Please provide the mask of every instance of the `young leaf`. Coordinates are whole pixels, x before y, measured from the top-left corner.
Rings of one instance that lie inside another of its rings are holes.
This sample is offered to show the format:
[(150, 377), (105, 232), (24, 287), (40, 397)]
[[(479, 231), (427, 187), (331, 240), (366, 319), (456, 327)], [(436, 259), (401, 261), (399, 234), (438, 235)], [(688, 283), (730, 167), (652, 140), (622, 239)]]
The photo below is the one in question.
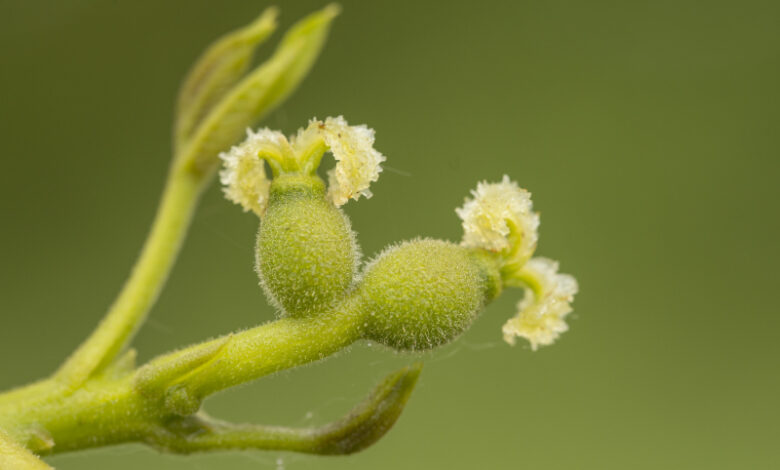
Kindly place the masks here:
[(276, 28), (277, 9), (272, 7), (267, 9), (253, 22), (220, 38), (207, 49), (193, 66), (182, 84), (178, 98), (175, 129), (175, 143), (177, 148), (183, 145), (192, 135), (197, 126), (213, 107), (245, 73), (255, 50)]
[(290, 95), (307, 74), (324, 45), (331, 22), (339, 12), (339, 8), (333, 4), (320, 11), (312, 14), (295, 24), (287, 33), (271, 58), (248, 75), (223, 97), (202, 122), (185, 148), (179, 156), (181, 164), (198, 173), (205, 173), (214, 169), (218, 164), (218, 154), (239, 139), (248, 127), (272, 110)]
[(173, 418), (146, 439), (147, 443), (163, 451), (182, 453), (235, 449), (283, 450), (324, 455), (346, 455), (365, 449), (380, 439), (396, 422), (413, 390), (422, 368), (422, 364), (417, 363), (392, 373), (381, 382), (364, 401), (355, 406), (347, 416), (326, 425), (314, 428), (300, 428), (247, 424), (235, 424), (216, 420), (202, 413), (184, 417)]

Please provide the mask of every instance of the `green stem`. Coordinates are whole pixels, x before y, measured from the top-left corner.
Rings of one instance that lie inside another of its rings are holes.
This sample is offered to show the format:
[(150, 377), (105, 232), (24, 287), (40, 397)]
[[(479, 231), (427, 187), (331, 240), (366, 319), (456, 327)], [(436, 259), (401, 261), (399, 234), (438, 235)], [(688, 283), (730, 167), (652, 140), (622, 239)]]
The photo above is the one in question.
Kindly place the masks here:
[(188, 228), (202, 188), (208, 176), (182, 170), (176, 165), (169, 175), (163, 197), (151, 230), (140, 256), (129, 278), (107, 314), (92, 334), (69, 358), (56, 373), (55, 378), (72, 388), (77, 387), (112, 361), (126, 346), (143, 322), (156, 299), (172, 267)]
[(0, 468), (4, 469), (23, 470), (50, 470), (52, 469), (36, 456), (21, 446), (9, 436), (0, 429)]
[(10, 403), (24, 399), (30, 399), (38, 396), (49, 395), (56, 389), (60, 388), (60, 383), (50, 378), (42, 380), (0, 393), (0, 409), (5, 403)]
[(393, 425), (400, 415), (417, 381), (422, 365), (418, 363), (401, 369), (387, 376), (364, 401), (355, 406), (349, 414), (338, 420), (317, 428), (295, 428), (249, 424), (234, 424), (215, 420), (201, 413), (170, 422), (164, 432), (156, 434), (148, 443), (165, 451), (184, 453), (231, 449), (247, 449), (284, 450), (324, 455), (349, 454), (362, 450), (380, 439)]
[[(154, 370), (165, 371), (169, 366), (178, 367), (192, 357), (197, 366), (172, 381), (165, 379), (167, 392), (165, 406), (180, 415), (187, 415), (195, 412), (205, 397), (227, 388), (259, 378), (272, 373), (322, 359), (344, 348), (360, 338), (361, 332), (362, 316), (351, 310), (350, 305), (344, 305), (342, 311), (305, 318), (286, 318), (265, 324), (233, 335), (228, 339), (220, 338), (184, 349), (161, 357), (139, 370), (139, 377), (149, 377)], [(160, 382), (152, 379), (137, 385), (149, 389), (160, 388)], [(203, 362), (203, 352), (210, 356)]]
[[(181, 423), (181, 416), (197, 413), (203, 397), (225, 388), (251, 381), (274, 372), (322, 359), (344, 348), (360, 337), (360, 316), (352, 314), (348, 306), (345, 310), (303, 319), (282, 319), (223, 338), (205, 342), (158, 358), (136, 371), (117, 377), (95, 374), (77, 389), (65, 395), (59, 387), (34, 397), (17, 394), (14, 400), (5, 399), (0, 404), (0, 428), (5, 430), (13, 440), (38, 453), (53, 453), (134, 441), (141, 441), (162, 446), (159, 442), (163, 435), (169, 438), (179, 432), (171, 427)], [(279, 435), (271, 428), (260, 428), (255, 436), (259, 447), (265, 438), (301, 440), (307, 437), (300, 432), (283, 432)], [(182, 367), (182, 358), (189, 355), (199, 358), (190, 362), (191, 368)], [(187, 447), (172, 441), (163, 445), (174, 449)], [(204, 449), (217, 445), (207, 440), (203, 443)], [(173, 364), (179, 375), (174, 377), (169, 373)]]

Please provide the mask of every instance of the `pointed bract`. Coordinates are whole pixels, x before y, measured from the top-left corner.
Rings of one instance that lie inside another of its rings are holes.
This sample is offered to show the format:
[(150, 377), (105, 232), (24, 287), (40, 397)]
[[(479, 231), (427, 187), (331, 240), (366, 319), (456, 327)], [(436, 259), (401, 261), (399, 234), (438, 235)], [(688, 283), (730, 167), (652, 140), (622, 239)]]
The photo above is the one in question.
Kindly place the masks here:
[(269, 7), (255, 21), (224, 36), (212, 44), (195, 63), (183, 82), (180, 90), (177, 107), (175, 131), (176, 135), (175, 143), (178, 148), (185, 144), (204, 117), (213, 107), (245, 73), (255, 50), (276, 28), (277, 8)]

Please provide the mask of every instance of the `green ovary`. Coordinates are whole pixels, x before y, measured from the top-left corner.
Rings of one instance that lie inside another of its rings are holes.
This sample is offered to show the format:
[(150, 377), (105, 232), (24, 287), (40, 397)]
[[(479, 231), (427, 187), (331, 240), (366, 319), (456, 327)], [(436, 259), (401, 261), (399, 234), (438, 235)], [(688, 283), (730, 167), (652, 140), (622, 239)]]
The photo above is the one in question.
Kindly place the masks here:
[(367, 267), (361, 287), (356, 294), (360, 299), (362, 308), (367, 314), (365, 337), (387, 345), (399, 350), (424, 350), (444, 344), (454, 339), (466, 330), (484, 306), (498, 295), (501, 288), (499, 272), (494, 262), (482, 253), (443, 241), (426, 239), (407, 242), (388, 249)]
[(272, 183), (268, 208), (261, 221), (256, 248), (256, 268), (262, 285), (270, 299), (280, 307), (285, 315), (297, 317), (324, 312), (332, 307), (345, 296), (353, 280), (359, 256), (359, 251), (348, 219), (345, 214), (325, 198), (324, 184), (320, 178), (295, 174), (278, 176)]

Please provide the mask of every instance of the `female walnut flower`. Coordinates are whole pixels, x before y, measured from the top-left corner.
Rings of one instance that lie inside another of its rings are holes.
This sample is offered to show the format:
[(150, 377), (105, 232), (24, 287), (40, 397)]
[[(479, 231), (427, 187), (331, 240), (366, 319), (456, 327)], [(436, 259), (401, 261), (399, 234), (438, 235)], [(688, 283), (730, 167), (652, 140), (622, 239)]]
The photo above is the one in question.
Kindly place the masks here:
[(545, 258), (531, 258), (536, 248), (538, 237), (539, 215), (532, 211), (532, 203), (529, 192), (521, 188), (505, 175), (500, 183), (481, 182), (472, 193), (474, 199), (467, 199), (463, 207), (455, 210), (463, 222), (464, 235), (462, 245), (470, 248), (486, 250), (499, 260), (504, 285), (525, 288), (524, 299), (518, 305), (519, 313), (503, 326), (504, 340), (513, 345), (517, 336), (523, 337), (529, 341), (534, 351), (540, 345), (551, 345), (568, 327), (563, 318), (572, 311), (570, 304), (577, 291), (577, 281), (571, 276), (557, 273), (558, 263)]
[[(360, 253), (349, 219), (339, 208), (350, 199), (357, 199), (362, 195), (370, 198), (369, 184), (377, 180), (385, 157), (374, 148), (374, 131), (364, 126), (349, 126), (345, 119), (340, 116), (323, 120), (313, 119), (289, 139), (279, 132), (266, 129), (248, 133), (246, 140), (220, 156), (225, 164), (220, 176), (228, 199), (255, 213), (261, 218), (256, 247), (256, 269), (261, 285), (281, 316), (300, 317), (315, 315), (332, 308), (345, 298), (358, 272)], [(329, 173), (329, 188), (316, 174), (323, 156), (328, 150), (334, 155), (336, 166)], [(271, 168), (273, 179), (266, 178), (265, 163)]]
[(350, 126), (342, 116), (329, 117), (324, 120), (312, 119), (306, 129), (302, 128), (288, 140), (282, 133), (265, 128), (255, 132), (248, 130), (246, 141), (219, 155), (225, 166), (220, 175), (226, 196), (232, 201), (262, 217), (268, 199), (270, 186), (264, 170), (264, 162), (268, 163), (275, 177), (291, 173), (314, 175), (325, 152), (330, 151), (337, 162), (335, 167), (328, 172), (329, 178), (328, 197), (334, 205), (341, 206), (351, 199), (358, 199), (361, 195), (371, 198), (370, 184), (378, 180), (384, 156), (374, 148), (374, 131), (364, 125)]

